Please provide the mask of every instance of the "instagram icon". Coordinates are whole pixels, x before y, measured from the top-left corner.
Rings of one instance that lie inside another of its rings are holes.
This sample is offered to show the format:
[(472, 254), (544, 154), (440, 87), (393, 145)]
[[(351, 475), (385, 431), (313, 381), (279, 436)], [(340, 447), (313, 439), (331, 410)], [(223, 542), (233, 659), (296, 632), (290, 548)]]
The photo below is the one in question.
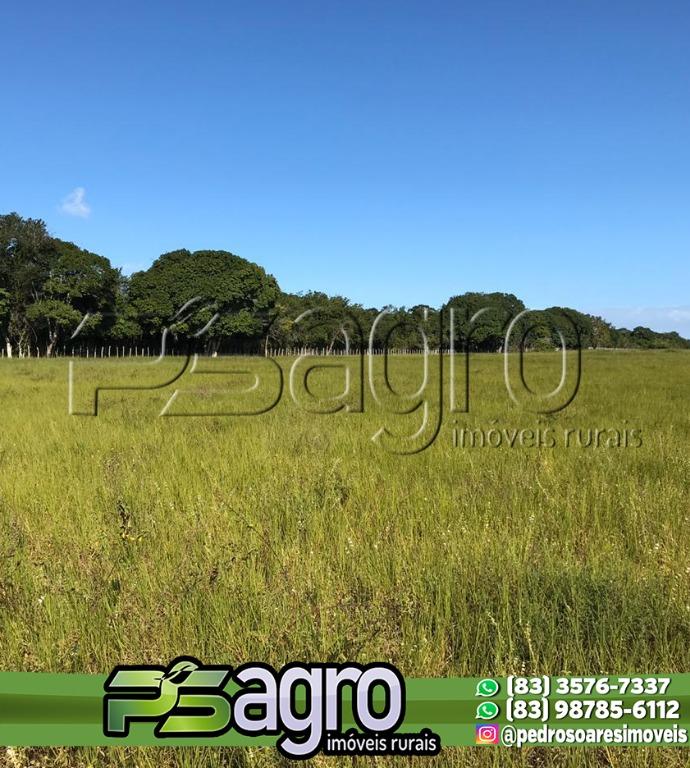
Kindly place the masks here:
[(496, 724), (477, 724), (475, 731), (475, 744), (487, 745), (490, 744), (494, 745), (499, 744), (500, 736), (500, 727)]

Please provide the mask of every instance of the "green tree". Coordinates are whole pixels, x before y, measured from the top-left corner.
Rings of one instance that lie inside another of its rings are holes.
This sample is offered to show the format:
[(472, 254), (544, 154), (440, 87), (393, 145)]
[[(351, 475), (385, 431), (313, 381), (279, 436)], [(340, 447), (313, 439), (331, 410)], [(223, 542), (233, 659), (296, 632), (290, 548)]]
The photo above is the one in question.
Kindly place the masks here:
[(120, 273), (111, 266), (107, 258), (82, 249), (71, 243), (53, 239), (54, 248), (47, 277), (44, 281), (35, 301), (26, 308), (26, 316), (37, 337), (44, 341), (47, 357), (52, 354), (56, 346), (88, 316), (87, 324), (83, 328), (84, 335), (96, 335), (103, 332), (112, 321), (110, 317), (115, 311)]
[[(456, 351), (463, 350), (466, 343), (471, 351), (497, 351), (502, 348), (507, 328), (512, 319), (525, 309), (524, 303), (514, 295), (499, 292), (489, 293), (470, 292), (451, 297), (443, 308), (446, 318), (445, 322), (448, 327), (450, 320), (450, 308), (454, 309)], [(449, 336), (446, 329), (445, 338), (447, 344)]]
[(359, 318), (356, 305), (351, 305), (347, 298), (340, 296), (329, 296), (322, 292), (311, 291), (301, 294), (281, 294), (276, 306), (277, 315), (269, 334), (270, 343), (280, 348), (303, 347), (333, 349), (345, 347), (345, 340), (342, 330), (346, 330), (352, 350), (360, 349), (365, 343), (360, 329)]
[[(279, 290), (276, 280), (259, 266), (226, 251), (198, 251), (178, 250), (160, 256), (148, 270), (132, 275), (129, 285), (129, 303), (136, 313), (137, 321), (146, 339), (159, 340), (162, 330), (172, 325), (176, 337), (188, 338), (203, 328), (214, 316), (218, 316), (205, 335), (206, 350), (217, 350), (222, 344), (245, 348), (258, 345), (270, 322), (270, 314), (279, 296)], [(196, 299), (200, 299), (181, 317), (175, 317), (187, 304)]]
[(130, 279), (118, 272), (117, 279), (117, 291), (115, 301), (115, 320), (108, 324), (107, 337), (116, 342), (130, 342), (141, 339), (142, 329), (138, 321), (137, 311), (130, 301), (129, 292)]
[(0, 217), (0, 322), (8, 357), (16, 350), (20, 355), (25, 354), (31, 344), (44, 347), (47, 355), (52, 354), (58, 342), (79, 325), (88, 313), (89, 317), (87, 324), (91, 333), (99, 332), (102, 315), (114, 312), (119, 274), (107, 259), (50, 236), (43, 221), (35, 219), (23, 219), (16, 212)]
[(6, 289), (0, 288), (0, 334), (3, 338), (7, 338), (7, 331), (10, 315), (10, 294)]
[(543, 326), (547, 328), (553, 347), (561, 347), (561, 335), (568, 349), (585, 348), (593, 346), (593, 326), (591, 317), (571, 308), (563, 307), (552, 307), (542, 310)]
[(15, 350), (21, 355), (28, 347), (32, 339), (32, 331), (26, 315), (27, 308), (40, 297), (42, 287), (49, 274), (50, 263), (54, 250), (53, 243), (42, 220), (36, 219), (24, 219), (14, 212), (0, 217), (0, 289), (5, 297), (6, 309), (6, 318), (4, 324), (4, 337), (7, 354), (10, 358)]
[(609, 323), (599, 316), (590, 316), (592, 331), (592, 346), (595, 348), (601, 347), (608, 348), (617, 346), (615, 328)]

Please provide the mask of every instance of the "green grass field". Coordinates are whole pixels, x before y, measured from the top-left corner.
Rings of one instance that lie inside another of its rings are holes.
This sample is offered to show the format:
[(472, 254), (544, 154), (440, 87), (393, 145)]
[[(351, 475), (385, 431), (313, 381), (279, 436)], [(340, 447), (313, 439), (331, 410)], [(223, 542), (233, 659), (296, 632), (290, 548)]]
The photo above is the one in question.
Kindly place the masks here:
[[(279, 666), (291, 660), (392, 662), (408, 677), (525, 673), (607, 673), (688, 671), (690, 667), (690, 473), (690, 353), (585, 352), (581, 389), (571, 406), (550, 417), (521, 412), (505, 393), (500, 355), (474, 357), (470, 414), (444, 414), (440, 433), (429, 449), (408, 457), (388, 453), (370, 439), (383, 424), (406, 435), (416, 431), (419, 415), (390, 417), (367, 398), (363, 414), (309, 415), (284, 396), (276, 408), (256, 417), (157, 418), (172, 390), (103, 393), (97, 419), (67, 415), (67, 360), (4, 360), (0, 362), (0, 666), (6, 670), (107, 672), (117, 663), (164, 663), (184, 652), (211, 663), (261, 660)], [(20, 750), (0, 757), (5, 765), (258, 766), (278, 764), (276, 753), (268, 750), (142, 750)], [(447, 750), (430, 765), (685, 765), (681, 750), (523, 750)], [(559, 438), (555, 447), (454, 446), (454, 428), (551, 429)], [(131, 361), (77, 361), (79, 382), (105, 377), (132, 384), (175, 368), (174, 360), (146, 368)], [(641, 429), (641, 447), (563, 445), (563, 429)], [(392, 371), (400, 390), (413, 391), (419, 378), (420, 358), (395, 358)], [(547, 353), (528, 356), (528, 376), (545, 382), (557, 380), (556, 357)], [(206, 376), (194, 404), (211, 412), (232, 402), (213, 392), (227, 381), (219, 375), (217, 386)], [(335, 391), (327, 372), (315, 373), (314, 388)], [(316, 764), (354, 764), (320, 758)]]

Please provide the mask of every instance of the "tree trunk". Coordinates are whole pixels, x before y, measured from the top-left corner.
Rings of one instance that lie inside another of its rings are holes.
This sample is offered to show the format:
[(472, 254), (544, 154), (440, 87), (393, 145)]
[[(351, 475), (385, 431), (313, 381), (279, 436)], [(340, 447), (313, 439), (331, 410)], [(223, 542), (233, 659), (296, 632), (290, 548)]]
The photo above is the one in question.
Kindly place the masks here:
[(6, 339), (6, 353), (7, 357), (11, 359), (12, 358), (13, 350), (11, 341), (7, 338)]

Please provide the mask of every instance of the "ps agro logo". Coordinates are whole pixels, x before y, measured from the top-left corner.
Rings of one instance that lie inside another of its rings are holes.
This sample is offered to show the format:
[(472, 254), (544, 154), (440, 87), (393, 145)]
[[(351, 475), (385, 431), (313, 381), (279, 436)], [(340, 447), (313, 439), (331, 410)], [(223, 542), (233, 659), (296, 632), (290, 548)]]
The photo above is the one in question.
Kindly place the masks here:
[[(284, 756), (294, 759), (307, 759), (319, 753), (356, 755), (434, 755), (440, 751), (440, 737), (428, 730), (415, 734), (397, 734), (405, 713), (405, 683), (399, 672), (388, 664), (289, 664), (278, 671), (265, 664), (251, 663), (239, 667), (204, 665), (192, 657), (180, 657), (167, 666), (117, 666), (104, 684), (103, 729), (106, 737), (127, 738), (132, 723), (146, 723), (154, 726), (153, 733), (159, 739), (195, 737), (217, 737), (231, 730), (248, 737), (277, 736), (276, 747)], [(347, 687), (351, 694), (351, 712), (358, 729), (343, 732), (344, 692)]]
[[(223, 357), (224, 370), (212, 369), (210, 332), (222, 315), (196, 297), (185, 304), (162, 332), (160, 354), (151, 361), (139, 362), (141, 376), (150, 380), (152, 367), (166, 359), (166, 350), (179, 327), (187, 328), (187, 347), (183, 356), (170, 358), (179, 366), (173, 376), (166, 372), (154, 383), (138, 383), (129, 371), (126, 378), (118, 378), (117, 366), (98, 371), (71, 360), (68, 366), (68, 414), (75, 416), (98, 416), (100, 396), (103, 392), (129, 390), (167, 390), (171, 394), (158, 416), (164, 417), (245, 416), (264, 414), (278, 405), (287, 390), (294, 405), (311, 414), (363, 414), (366, 397), (386, 417), (410, 416), (411, 431), (404, 435), (384, 423), (370, 436), (373, 441), (391, 453), (415, 454), (429, 447), (439, 435), (444, 414), (466, 414), (470, 412), (471, 350), (474, 335), (488, 317), (497, 311), (495, 307), (484, 307), (469, 317), (452, 307), (446, 312), (439, 312), (437, 325), (429, 320), (429, 311), (390, 323), (391, 309), (385, 309), (376, 317), (367, 335), (351, 312), (334, 323), (325, 308), (308, 309), (292, 321), (294, 327), (327, 328), (341, 344), (338, 354), (318, 355), (300, 348), (286, 375), (266, 344), (264, 355), (253, 358), (250, 371), (246, 359), (232, 371), (233, 357)], [(559, 339), (561, 378), (552, 391), (536, 392), (526, 381), (525, 345), (536, 325), (530, 318), (532, 309), (502, 319), (504, 331), (500, 347), (506, 395), (522, 410), (535, 414), (552, 414), (566, 408), (574, 399), (580, 387), (582, 363), (580, 329), (564, 309), (558, 325), (551, 317), (553, 336)], [(401, 393), (392, 385), (389, 367), (395, 333), (402, 327), (413, 328), (420, 341), (416, 360), (421, 360), (422, 382), (414, 393)], [(312, 375), (327, 368), (341, 376), (342, 388), (339, 394), (327, 397), (317, 395), (310, 384)], [(198, 381), (204, 376), (213, 380), (213, 390), (219, 394), (218, 407), (200, 406)], [(228, 407), (228, 392), (221, 393), (223, 383), (229, 389), (240, 374), (255, 377), (250, 387), (230, 395), (233, 407)], [(72, 336), (73, 342), (90, 322), (88, 314)], [(203, 326), (196, 333), (188, 331), (195, 321)], [(432, 350), (430, 337), (440, 340), (440, 344)], [(269, 328), (279, 318), (278, 314), (269, 320)], [(447, 373), (444, 368), (446, 357), (449, 362)], [(206, 346), (205, 355), (197, 350)]]

